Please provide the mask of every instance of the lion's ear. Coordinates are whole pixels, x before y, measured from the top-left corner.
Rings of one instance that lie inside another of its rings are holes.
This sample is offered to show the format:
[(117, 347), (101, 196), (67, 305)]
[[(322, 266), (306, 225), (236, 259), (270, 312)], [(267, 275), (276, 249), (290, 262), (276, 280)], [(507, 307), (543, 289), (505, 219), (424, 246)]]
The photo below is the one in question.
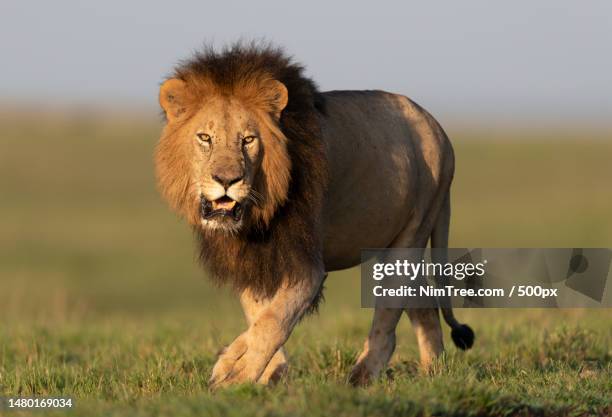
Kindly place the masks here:
[(288, 91), (286, 87), (282, 82), (275, 80), (270, 80), (270, 87), (273, 91), (272, 100), (272, 104), (274, 111), (275, 115), (279, 118), (282, 111), (286, 106), (288, 102)]
[(186, 103), (186, 88), (184, 81), (176, 78), (172, 78), (165, 81), (160, 87), (159, 102), (166, 115), (167, 121), (173, 121), (186, 111), (185, 101)]

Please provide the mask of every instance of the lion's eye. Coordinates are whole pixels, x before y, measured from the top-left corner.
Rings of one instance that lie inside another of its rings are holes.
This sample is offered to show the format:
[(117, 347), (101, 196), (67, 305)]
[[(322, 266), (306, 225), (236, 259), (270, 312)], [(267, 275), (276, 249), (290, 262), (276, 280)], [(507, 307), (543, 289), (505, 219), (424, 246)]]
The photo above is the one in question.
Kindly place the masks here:
[(205, 133), (197, 133), (196, 135), (199, 142), (204, 143), (210, 144), (211, 142), (211, 136)]
[(243, 145), (247, 145), (253, 142), (256, 138), (256, 136), (250, 135), (252, 136), (247, 136), (242, 139), (242, 141)]

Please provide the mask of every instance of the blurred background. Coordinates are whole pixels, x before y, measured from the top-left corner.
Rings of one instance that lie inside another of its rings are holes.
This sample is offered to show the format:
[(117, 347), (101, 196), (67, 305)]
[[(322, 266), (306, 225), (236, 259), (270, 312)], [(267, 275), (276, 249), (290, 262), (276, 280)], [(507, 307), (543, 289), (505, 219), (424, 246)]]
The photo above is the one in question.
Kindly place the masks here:
[(50, 2), (4, 0), (0, 17), (0, 46), (2, 50), (0, 89), (4, 104), (38, 104), (42, 107), (105, 108), (155, 113), (158, 84), (178, 60), (187, 57), (205, 42), (220, 45), (239, 39), (264, 38), (282, 46), (308, 67), (306, 72), (316, 80), (322, 89), (383, 89), (407, 94), (437, 114), (448, 128), (451, 122), (471, 126), (493, 123), (551, 125), (601, 125), (609, 122), (612, 111), (612, 57), (609, 51), (612, 34), (612, 5), (604, 0), (590, 1), (587, 6), (568, 0), (519, 1), (498, 5), (484, 0), (436, 3), (383, 1), (359, 4), (353, 2), (313, 0), (295, 3), (262, 0), (254, 3), (231, 1), (214, 3), (196, 0), (169, 2), (143, 0), (92, 2), (61, 0)]
[[(443, 125), (456, 148), (457, 168), (453, 194), (451, 245), (471, 247), (611, 247), (612, 231), (612, 2), (520, 1), (505, 3), (483, 1), (398, 3), (380, 1), (359, 5), (354, 2), (237, 2), (73, 1), (36, 2), (4, 0), (0, 14), (0, 324), (6, 337), (39, 326), (57, 332), (91, 328), (108, 329), (109, 334), (157, 328), (163, 322), (181, 323), (209, 337), (209, 350), (234, 336), (244, 326), (238, 305), (226, 290), (211, 287), (197, 264), (192, 233), (161, 201), (155, 189), (152, 156), (162, 123), (156, 99), (159, 84), (181, 58), (187, 57), (206, 41), (220, 46), (238, 39), (264, 38), (284, 47), (306, 66), (306, 71), (323, 89), (383, 89), (409, 96), (430, 111)], [(328, 329), (334, 337), (348, 337), (358, 347), (366, 332), (371, 312), (359, 309), (358, 271), (335, 272), (327, 281), (326, 300), (320, 315), (304, 322), (304, 329)], [(612, 315), (608, 309), (595, 312), (511, 311), (498, 313), (519, 323), (579, 320), (588, 314), (609, 332)], [(491, 318), (476, 312), (461, 313), (483, 328)], [(13, 346), (16, 357), (30, 349), (26, 343)], [(226, 321), (222, 329), (216, 323), (220, 316)]]

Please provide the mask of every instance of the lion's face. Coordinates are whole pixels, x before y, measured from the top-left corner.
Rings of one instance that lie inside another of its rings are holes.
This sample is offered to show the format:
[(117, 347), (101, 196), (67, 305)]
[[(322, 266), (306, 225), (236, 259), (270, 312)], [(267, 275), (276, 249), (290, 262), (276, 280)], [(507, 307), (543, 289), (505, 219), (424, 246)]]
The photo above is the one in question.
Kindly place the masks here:
[[(169, 202), (194, 225), (198, 225), (207, 231), (239, 232), (248, 218), (256, 223), (266, 224), (271, 219), (277, 206), (286, 199), (290, 164), (285, 143), (286, 139), (278, 127), (275, 112), (280, 107), (273, 107), (274, 102), (266, 108), (262, 103), (250, 102), (245, 98), (211, 91), (203, 95), (190, 92), (186, 83), (172, 78), (162, 86), (160, 101), (167, 115), (168, 123), (158, 146), (156, 162), (161, 191)], [(273, 83), (273, 87), (281, 88), (281, 93), (286, 93), (284, 86)], [(269, 94), (272, 99), (278, 100), (278, 95)], [(286, 102), (286, 95), (281, 103), (283, 107)]]
[(268, 133), (261, 125), (258, 115), (250, 111), (238, 100), (230, 97), (213, 97), (207, 101), (200, 111), (194, 116), (185, 128), (185, 135), (187, 140), (191, 137), (192, 154), (191, 177), (194, 182), (193, 190), (200, 207), (200, 220), (203, 227), (236, 230), (242, 225), (243, 216), (252, 204), (261, 203), (262, 194), (254, 188), (254, 180), (261, 166), (262, 134)]

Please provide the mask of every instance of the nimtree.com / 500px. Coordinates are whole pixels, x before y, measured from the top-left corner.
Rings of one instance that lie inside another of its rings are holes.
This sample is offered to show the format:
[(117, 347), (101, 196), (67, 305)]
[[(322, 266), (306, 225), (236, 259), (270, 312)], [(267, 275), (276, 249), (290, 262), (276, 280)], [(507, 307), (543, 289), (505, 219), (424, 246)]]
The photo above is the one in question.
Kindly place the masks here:
[[(373, 287), (373, 293), (375, 297), (506, 297), (507, 292), (504, 288), (459, 288), (449, 285), (439, 288), (429, 285), (414, 287), (404, 285), (397, 288), (387, 288), (380, 285)], [(544, 288), (541, 286), (513, 286), (508, 293), (507, 298), (515, 297), (535, 297), (544, 299), (557, 296), (558, 289), (554, 288)]]

